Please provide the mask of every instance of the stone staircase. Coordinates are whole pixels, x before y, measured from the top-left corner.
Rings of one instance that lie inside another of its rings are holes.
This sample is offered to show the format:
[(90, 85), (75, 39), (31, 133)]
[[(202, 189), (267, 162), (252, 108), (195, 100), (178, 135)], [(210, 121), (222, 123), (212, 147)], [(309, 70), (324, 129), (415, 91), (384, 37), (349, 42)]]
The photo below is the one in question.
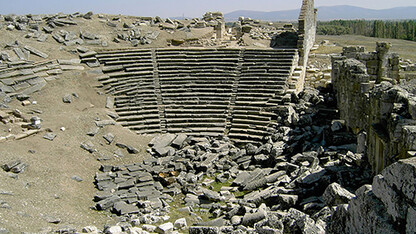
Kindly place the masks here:
[(185, 48), (177, 49), (165, 48), (163, 49), (139, 49), (106, 51), (98, 52), (95, 56), (100, 63), (105, 74), (99, 79), (107, 93), (115, 96), (115, 109), (120, 117), (117, 121), (122, 125), (140, 134), (167, 133), (184, 133), (195, 136), (227, 136), (235, 142), (244, 143), (261, 141), (272, 133), (276, 125), (276, 114), (274, 110), (282, 103), (282, 99), (289, 87), (289, 80), (293, 73), (294, 65), (297, 61), (297, 49), (219, 49)]

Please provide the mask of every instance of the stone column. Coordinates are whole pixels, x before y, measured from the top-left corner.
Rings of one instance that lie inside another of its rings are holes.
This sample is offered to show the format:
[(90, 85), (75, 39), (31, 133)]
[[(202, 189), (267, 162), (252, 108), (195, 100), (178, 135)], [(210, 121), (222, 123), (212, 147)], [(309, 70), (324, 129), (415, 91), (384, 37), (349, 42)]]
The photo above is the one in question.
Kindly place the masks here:
[(217, 21), (217, 25), (215, 27), (216, 35), (216, 39), (218, 40), (222, 40), (224, 35), (225, 29), (225, 23), (221, 21)]
[(377, 42), (376, 50), (378, 62), (377, 75), (376, 83), (382, 83), (380, 82), (384, 79), (383, 78), (387, 77), (388, 57), (388, 53), (391, 46), (391, 44), (386, 42)]

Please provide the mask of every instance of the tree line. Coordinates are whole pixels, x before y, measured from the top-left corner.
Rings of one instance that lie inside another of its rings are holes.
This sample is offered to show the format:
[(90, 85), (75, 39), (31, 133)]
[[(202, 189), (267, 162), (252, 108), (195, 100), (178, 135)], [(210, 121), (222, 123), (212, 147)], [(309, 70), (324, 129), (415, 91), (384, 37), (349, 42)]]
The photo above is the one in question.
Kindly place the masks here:
[(361, 35), (370, 37), (389, 38), (416, 41), (416, 20), (389, 21), (375, 20), (335, 20), (331, 21), (319, 21), (317, 27), (317, 34), (322, 35), (343, 35), (348, 34)]

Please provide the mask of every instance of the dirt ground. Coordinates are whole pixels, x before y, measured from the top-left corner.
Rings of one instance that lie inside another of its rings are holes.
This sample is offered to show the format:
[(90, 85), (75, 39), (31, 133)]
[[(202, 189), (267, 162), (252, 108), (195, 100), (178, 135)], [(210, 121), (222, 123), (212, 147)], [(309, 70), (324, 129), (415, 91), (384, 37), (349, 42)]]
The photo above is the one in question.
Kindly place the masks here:
[[(12, 233), (23, 232), (37, 232), (51, 225), (55, 230), (59, 227), (74, 227), (78, 229), (88, 225), (95, 225), (99, 227), (116, 222), (104, 212), (98, 212), (91, 209), (95, 204), (92, 200), (96, 190), (93, 183), (94, 175), (102, 164), (122, 165), (141, 161), (146, 155), (145, 148), (152, 136), (140, 136), (120, 126), (110, 126), (102, 128), (94, 138), (86, 135), (87, 131), (94, 126), (95, 119), (107, 119), (105, 105), (106, 96), (98, 94), (96, 87), (98, 83), (93, 72), (74, 72), (63, 77), (59, 80), (51, 82), (42, 90), (32, 96), (31, 100), (35, 100), (39, 104), (24, 107), (16, 100), (9, 104), (13, 108), (17, 108), (23, 113), (29, 113), (33, 110), (39, 110), (43, 113), (38, 115), (43, 121), (41, 126), (45, 129), (51, 129), (57, 136), (52, 142), (43, 138), (44, 132), (25, 139), (1, 143), (0, 152), (0, 165), (15, 160), (20, 160), (28, 165), (27, 170), (22, 173), (18, 174), (18, 178), (12, 178), (10, 174), (0, 170), (0, 191), (6, 192), (10, 191), (14, 195), (0, 195), (0, 199), (10, 205), (11, 209), (0, 209), (0, 226), (6, 228)], [(117, 147), (113, 144), (108, 146), (102, 136), (110, 132), (116, 136), (115, 141), (127, 144), (139, 149), (140, 153), (135, 155), (131, 155), (123, 151), (124, 157), (117, 158), (112, 156)], [(114, 158), (108, 161), (102, 162), (97, 161), (96, 156), (80, 148), (80, 143), (90, 140), (99, 151)], [(63, 103), (61, 98), (68, 93), (76, 93), (79, 97), (69, 104)], [(49, 217), (60, 219), (60, 223), (56, 225), (48, 223)], [(71, 178), (75, 176), (82, 178), (83, 182), (77, 182)], [(60, 131), (61, 127), (65, 127), (65, 131)]]
[[(96, 191), (93, 183), (95, 174), (102, 164), (121, 165), (139, 162), (148, 156), (146, 152), (147, 144), (154, 136), (140, 136), (121, 126), (108, 126), (101, 129), (95, 137), (87, 136), (88, 130), (95, 125), (94, 121), (109, 119), (105, 106), (106, 96), (100, 88), (97, 79), (101, 71), (85, 67), (85, 71), (65, 72), (59, 79), (50, 82), (39, 92), (31, 95), (30, 101), (37, 101), (35, 105), (23, 106), (15, 98), (9, 105), (11, 109), (19, 109), (26, 117), (39, 116), (42, 120), (42, 129), (49, 129), (58, 136), (52, 141), (43, 138), (44, 132), (23, 139), (0, 143), (0, 165), (16, 160), (20, 160), (29, 166), (25, 171), (17, 175), (0, 170), (0, 228), (6, 228), (10, 233), (33, 232), (45, 232), (65, 227), (70, 227), (80, 230), (83, 226), (94, 225), (101, 229), (104, 225), (117, 223), (117, 219), (106, 212), (98, 212), (92, 209), (95, 204), (92, 199)], [(17, 40), (22, 44), (34, 47), (50, 55), (49, 59), (67, 59), (78, 58), (75, 46), (64, 46), (57, 43), (50, 35), (46, 42), (41, 43), (32, 38), (24, 38), (27, 32), (15, 31), (7, 31), (3, 26), (0, 30), (0, 51), (8, 44)], [(100, 39), (108, 43), (107, 47), (88, 46), (92, 49), (103, 49), (129, 47), (129, 42), (115, 43), (112, 39), (123, 29), (109, 27), (94, 14), (92, 21), (77, 17), (78, 26), (69, 26), (62, 29), (78, 33), (86, 31), (99, 35)], [(171, 38), (203, 38), (210, 34), (212, 29), (193, 29), (190, 34), (180, 31), (172, 33), (161, 31), (161, 35), (151, 44), (140, 47), (166, 47)], [(112, 159), (105, 161), (98, 161), (97, 156), (81, 149), (80, 144), (86, 141), (91, 141), (99, 151)], [(115, 157), (114, 152), (119, 149), (115, 146), (115, 142), (123, 143), (134, 147), (139, 150), (139, 154), (130, 154), (123, 150), (124, 157)], [(331, 53), (340, 51), (340, 45), (349, 44), (351, 41), (343, 41), (339, 38), (318, 37), (318, 41), (326, 39), (339, 44), (330, 49), (315, 53)], [(15, 125), (0, 123), (0, 136), (6, 136), (11, 131), (18, 131)], [(109, 146), (102, 136), (111, 132), (115, 137), (115, 141)], [(67, 94), (77, 94), (72, 103), (63, 103), (62, 98)], [(268, 45), (268, 41), (257, 41), (246, 39), (250, 46)], [(124, 17), (116, 24), (131, 23), (137, 19), (133, 17)], [(29, 60), (40, 61), (41, 59), (32, 55)], [(158, 30), (154, 28), (143, 26), (143, 30)], [(73, 176), (81, 178), (81, 182), (74, 181)], [(237, 46), (230, 41), (229, 46)], [(373, 43), (370, 49), (375, 48), (375, 43)], [(49, 223), (58, 220), (58, 224)], [(63, 126), (66, 131), (60, 131)], [(110, 18), (115, 16), (105, 16)]]

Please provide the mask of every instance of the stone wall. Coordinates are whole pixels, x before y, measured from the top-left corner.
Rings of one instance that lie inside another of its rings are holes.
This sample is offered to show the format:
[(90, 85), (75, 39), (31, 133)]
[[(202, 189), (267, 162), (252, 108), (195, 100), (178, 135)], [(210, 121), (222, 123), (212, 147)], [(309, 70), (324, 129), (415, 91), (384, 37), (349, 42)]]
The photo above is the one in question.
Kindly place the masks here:
[(397, 55), (387, 53), (390, 45), (383, 43), (377, 43), (377, 52), (365, 53), (363, 48), (348, 47), (344, 49), (342, 56), (333, 56), (332, 61), (332, 82), (337, 95), (337, 101), (341, 119), (345, 120), (346, 126), (355, 133), (360, 135), (358, 145), (359, 153), (367, 153), (368, 160), (374, 173), (378, 173), (387, 166), (395, 162), (399, 159), (407, 158), (415, 155), (416, 145), (416, 97), (408, 85), (395, 85), (399, 80), (399, 73), (398, 69), (399, 59)]
[(399, 81), (399, 70), (400, 62), (399, 55), (394, 53), (389, 53), (389, 50), (392, 44), (381, 42), (376, 44), (376, 52), (365, 52), (365, 48), (360, 46), (354, 46), (344, 47), (342, 55), (348, 58), (356, 59), (363, 63), (366, 66), (368, 75), (369, 75), (371, 80), (376, 81), (378, 83), (384, 80), (390, 82)]
[(386, 168), (378, 175), (374, 179), (372, 185), (364, 185), (356, 191), (356, 196), (347, 204), (338, 205), (327, 227), (327, 232), (340, 234), (345, 233), (416, 233), (416, 157), (402, 160)]
[(301, 11), (299, 18), (299, 27), (298, 31), (299, 37), (298, 44), (299, 54), (300, 56), (299, 65), (303, 66), (307, 64), (308, 55), (315, 42), (316, 28), (316, 17), (317, 11), (314, 7), (314, 0), (303, 0)]

